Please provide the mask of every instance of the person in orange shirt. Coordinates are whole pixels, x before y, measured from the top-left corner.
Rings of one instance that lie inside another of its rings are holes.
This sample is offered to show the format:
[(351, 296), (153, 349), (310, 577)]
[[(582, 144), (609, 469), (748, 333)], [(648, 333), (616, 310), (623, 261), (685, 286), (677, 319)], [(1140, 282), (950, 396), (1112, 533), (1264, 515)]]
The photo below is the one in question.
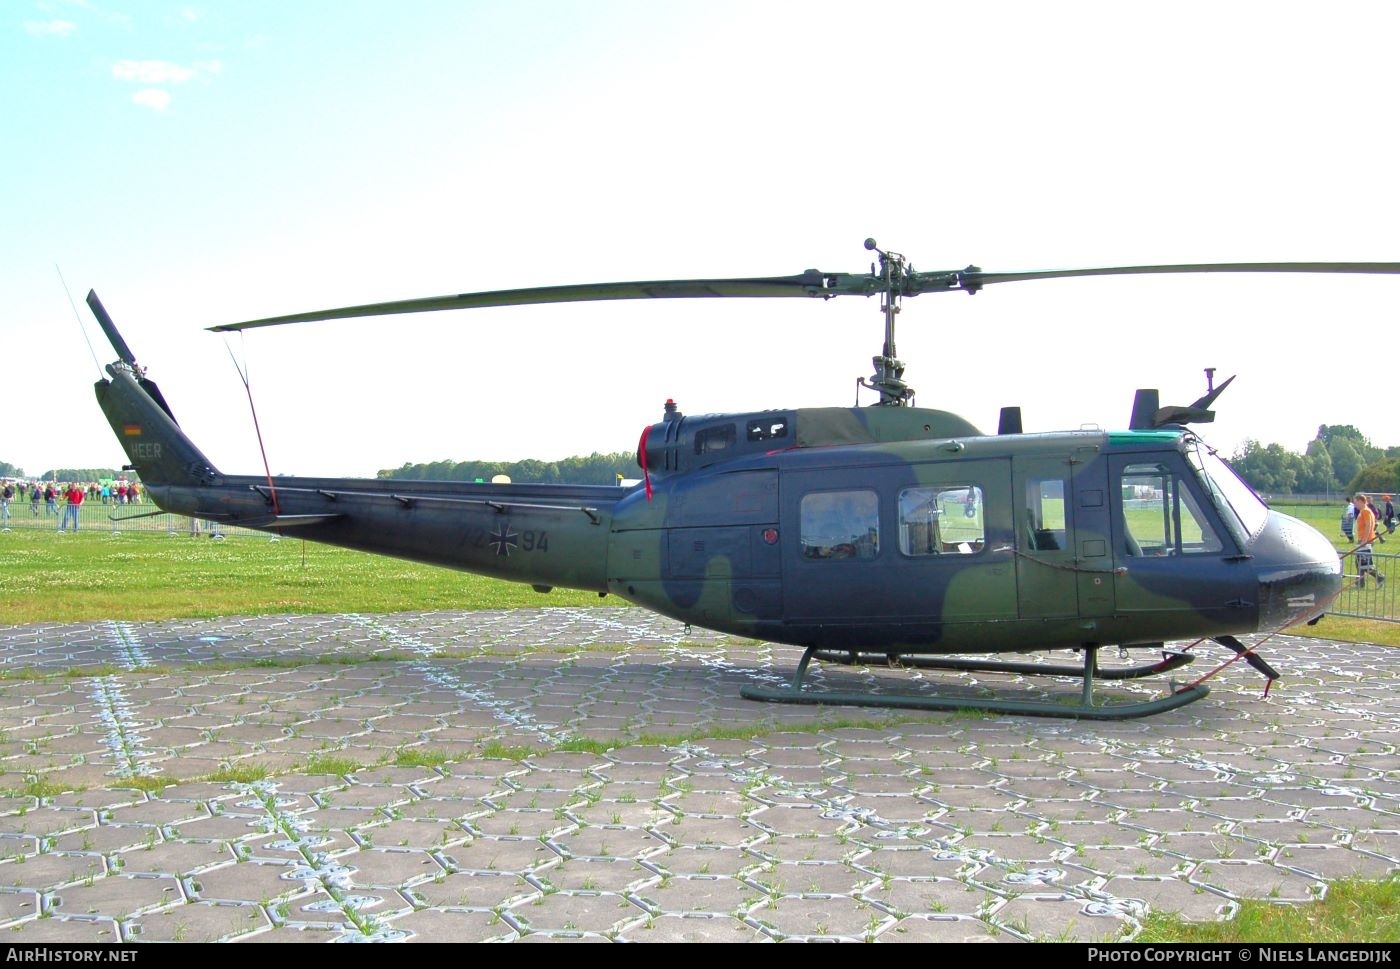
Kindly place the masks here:
[(1356, 510), (1355, 533), (1357, 542), (1356, 559), (1358, 570), (1357, 588), (1364, 588), (1366, 575), (1371, 574), (1375, 576), (1378, 588), (1384, 586), (1385, 578), (1374, 565), (1371, 544), (1377, 537), (1377, 526), (1375, 514), (1364, 494), (1358, 493), (1353, 497), (1353, 503)]

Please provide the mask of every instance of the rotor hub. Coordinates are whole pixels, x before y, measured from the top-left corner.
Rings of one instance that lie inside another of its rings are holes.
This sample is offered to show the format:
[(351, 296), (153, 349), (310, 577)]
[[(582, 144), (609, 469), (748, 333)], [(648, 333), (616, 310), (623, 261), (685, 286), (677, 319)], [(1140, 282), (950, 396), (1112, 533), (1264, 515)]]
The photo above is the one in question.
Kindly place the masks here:
[(912, 269), (901, 254), (880, 250), (872, 237), (865, 240), (865, 247), (879, 255), (879, 266), (871, 265), (871, 276), (882, 293), (881, 309), (885, 317), (885, 331), (882, 353), (872, 358), (874, 373), (868, 381), (860, 381), (860, 385), (876, 391), (881, 397), (876, 403), (881, 406), (907, 406), (914, 398), (914, 390), (903, 381), (904, 364), (895, 357), (895, 317), (900, 311), (900, 300), (905, 290)]

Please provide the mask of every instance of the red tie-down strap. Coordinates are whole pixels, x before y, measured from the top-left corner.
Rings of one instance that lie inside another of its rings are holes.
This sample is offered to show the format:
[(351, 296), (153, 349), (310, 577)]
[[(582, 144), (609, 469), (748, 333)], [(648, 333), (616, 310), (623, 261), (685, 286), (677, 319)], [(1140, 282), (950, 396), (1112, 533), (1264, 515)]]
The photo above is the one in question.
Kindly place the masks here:
[[(1190, 689), (1209, 680), (1226, 667), (1242, 659), (1265, 675), (1266, 681), (1264, 696), (1268, 697), (1271, 686), (1279, 674), (1257, 656), (1257, 649), (1270, 639), (1281, 634), (1286, 630), (1300, 625), (1323, 614), (1330, 605), (1341, 594), (1339, 589), (1309, 612), (1295, 617), (1283, 625), (1266, 634), (1250, 647), (1245, 647), (1231, 636), (1216, 638), (1216, 641), (1236, 651), (1236, 655), (1180, 689)], [(1186, 651), (1205, 641), (1205, 636), (1187, 645), (1182, 651)]]

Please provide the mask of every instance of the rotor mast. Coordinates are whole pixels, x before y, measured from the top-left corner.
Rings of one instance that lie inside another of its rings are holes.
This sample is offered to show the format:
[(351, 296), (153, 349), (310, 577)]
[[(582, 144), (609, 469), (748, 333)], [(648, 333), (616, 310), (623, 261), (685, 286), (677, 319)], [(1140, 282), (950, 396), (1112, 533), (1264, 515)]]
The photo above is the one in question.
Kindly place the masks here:
[[(880, 396), (878, 406), (908, 406), (914, 396), (914, 390), (903, 381), (904, 364), (896, 358), (895, 329), (895, 317), (900, 311), (900, 302), (911, 272), (906, 259), (902, 254), (880, 250), (874, 238), (867, 238), (864, 244), (866, 249), (878, 253), (880, 262), (879, 277), (882, 293), (882, 308), (885, 318), (885, 329), (882, 353), (872, 358), (874, 374), (868, 381), (860, 380), (860, 385), (876, 391)], [(877, 276), (872, 264), (871, 277)]]

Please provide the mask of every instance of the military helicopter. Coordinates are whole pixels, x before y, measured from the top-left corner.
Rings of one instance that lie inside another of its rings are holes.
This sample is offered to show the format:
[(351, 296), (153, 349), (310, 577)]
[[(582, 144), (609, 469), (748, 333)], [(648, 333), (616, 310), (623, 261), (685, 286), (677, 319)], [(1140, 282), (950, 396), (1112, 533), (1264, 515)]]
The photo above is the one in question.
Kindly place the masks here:
[[(865, 241), (878, 258), (868, 273), (604, 283), (483, 292), (348, 307), (214, 326), (216, 332), (352, 317), (588, 300), (880, 296), (885, 338), (864, 386), (878, 394), (876, 404), (687, 416), (671, 400), (638, 441), (639, 484), (623, 487), (228, 475), (214, 467), (180, 426), (93, 292), (87, 300), (118, 356), (95, 387), (99, 403), (154, 504), (168, 512), (522, 582), (543, 593), (561, 586), (617, 596), (688, 624), (804, 648), (787, 686), (745, 686), (742, 696), (767, 701), (995, 712), (1102, 720), (1139, 717), (1178, 708), (1208, 695), (1206, 683), (1175, 684), (1158, 699), (1097, 702), (1094, 681), (1166, 674), (1196, 655), (1165, 643), (1211, 640), (1243, 658), (1272, 681), (1279, 674), (1236, 637), (1317, 621), (1342, 586), (1340, 561), (1330, 541), (1302, 522), (1271, 510), (1187, 425), (1209, 421), (1227, 380), (1188, 406), (1160, 406), (1156, 390), (1138, 391), (1127, 429), (1024, 433), (1018, 407), (1004, 407), (995, 436), (946, 411), (917, 407), (896, 353), (895, 322), (902, 298), (935, 292), (976, 293), (990, 284), (1079, 276), (1181, 273), (1400, 273), (1400, 263), (1240, 263), (1168, 265), (996, 273), (979, 269), (916, 272), (905, 257)], [(1079, 695), (1042, 700), (810, 689), (806, 677), (812, 661), (843, 664), (896, 663), (919, 669), (974, 670), (1079, 678)], [(1066, 649), (1082, 653), (1079, 664), (998, 661), (983, 655)], [(1161, 653), (1148, 663), (1100, 668), (1097, 655), (1105, 647)]]

